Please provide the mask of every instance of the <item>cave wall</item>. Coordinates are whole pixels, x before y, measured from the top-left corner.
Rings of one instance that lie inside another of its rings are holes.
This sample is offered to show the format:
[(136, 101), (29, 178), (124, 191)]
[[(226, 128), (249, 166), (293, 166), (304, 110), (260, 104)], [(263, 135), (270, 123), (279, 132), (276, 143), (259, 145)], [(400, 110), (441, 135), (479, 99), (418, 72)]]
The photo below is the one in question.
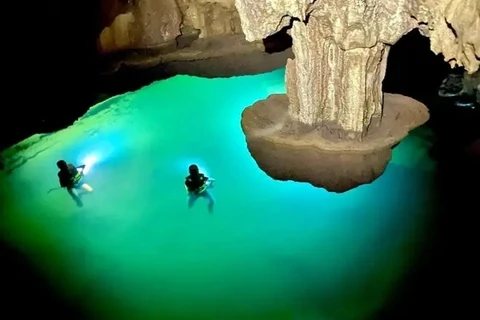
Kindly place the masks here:
[(98, 43), (98, 50), (102, 53), (114, 52), (123, 49), (133, 49), (157, 47), (168, 43), (175, 40), (180, 34), (180, 26), (182, 22), (182, 15), (178, 6), (176, 0), (101, 0), (105, 2), (102, 7), (102, 11), (107, 13), (101, 17), (105, 18), (107, 23), (113, 18), (113, 22), (102, 29), (99, 36)]
[(102, 5), (101, 28), (97, 43), (98, 51), (103, 54), (129, 49), (137, 49), (156, 48), (175, 44), (175, 40), (183, 33), (194, 32), (199, 32), (199, 37), (203, 38), (220, 35), (238, 34), (242, 32), (240, 19), (233, 0), (101, 0)]
[(111, 25), (119, 14), (124, 14), (130, 9), (133, 2), (132, 0), (101, 0), (100, 3), (100, 16), (101, 28), (99, 31), (104, 28)]
[[(27, 5), (22, 2), (12, 2), (12, 13), (19, 15), (18, 20), (12, 32), (5, 32), (3, 40), (8, 49), (4, 50), (10, 65), (3, 72), (5, 86), (2, 91), (5, 99), (12, 102), (3, 104), (3, 112), (0, 116), (0, 149), (1, 149), (39, 132), (43, 133), (64, 128), (84, 113), (86, 108), (94, 104), (96, 97), (96, 71), (97, 55), (95, 38), (100, 26), (98, 25), (100, 9), (98, 1), (83, 1), (73, 8), (69, 1), (52, 0), (47, 2), (32, 2)], [(20, 32), (20, 22), (23, 30), (31, 30)]]
[(176, 0), (182, 13), (183, 21), (182, 26), (200, 30), (200, 38), (219, 35), (223, 35), (238, 34), (242, 32), (240, 18), (235, 6), (234, 0)]

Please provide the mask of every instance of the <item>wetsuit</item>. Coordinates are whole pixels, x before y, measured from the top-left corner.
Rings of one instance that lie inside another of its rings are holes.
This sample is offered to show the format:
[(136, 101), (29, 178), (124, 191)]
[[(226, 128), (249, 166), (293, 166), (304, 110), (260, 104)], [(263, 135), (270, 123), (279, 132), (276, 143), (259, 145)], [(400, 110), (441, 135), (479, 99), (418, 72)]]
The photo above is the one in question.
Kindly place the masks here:
[(209, 186), (208, 181), (210, 179), (203, 174), (198, 174), (194, 175), (189, 175), (185, 180), (185, 185), (187, 189), (188, 193), (188, 207), (191, 208), (199, 197), (204, 198), (208, 200), (208, 209), (210, 213), (213, 213), (214, 200), (208, 189)]
[(200, 173), (201, 174), (199, 174), (195, 176), (190, 175), (186, 177), (185, 181), (185, 185), (189, 193), (193, 193), (196, 194), (200, 192), (203, 187), (204, 187), (208, 180), (209, 179), (205, 175)]
[(60, 170), (58, 173), (59, 182), (61, 187), (64, 188), (68, 188), (70, 189), (76, 187), (80, 181), (82, 177), (81, 174), (75, 166), (71, 164), (68, 164), (68, 170)]

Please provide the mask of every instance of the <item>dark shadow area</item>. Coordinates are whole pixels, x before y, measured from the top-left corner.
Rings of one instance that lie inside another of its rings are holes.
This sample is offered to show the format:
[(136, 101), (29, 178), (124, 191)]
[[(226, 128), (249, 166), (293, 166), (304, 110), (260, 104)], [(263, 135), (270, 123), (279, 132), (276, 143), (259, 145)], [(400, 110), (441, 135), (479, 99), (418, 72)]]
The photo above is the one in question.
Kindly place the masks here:
[(473, 150), (472, 143), (480, 137), (479, 128), (480, 119), (478, 110), (456, 107), (451, 100), (438, 98), (437, 91), (443, 79), (452, 71), (441, 56), (436, 56), (429, 48), (429, 40), (421, 36), (416, 30), (401, 39), (391, 50), (384, 86), (385, 91), (398, 93), (410, 96), (425, 103), (430, 111), (430, 120), (426, 125), (433, 130), (435, 138), (430, 155), (437, 163), (435, 182), (436, 205), (429, 226), (429, 232), (419, 236), (418, 243), (423, 245), (419, 260), (402, 283), (388, 305), (378, 314), (378, 319), (395, 319), (466, 318), (475, 313), (477, 304), (473, 294), (474, 290), (473, 284), (478, 280), (479, 265), (474, 252), (478, 251), (474, 219), (478, 215), (480, 187), (480, 157)]
[(5, 320), (22, 319), (28, 319), (32, 317), (48, 319), (64, 319), (79, 320), (88, 318), (80, 307), (73, 305), (68, 301), (62, 298), (60, 294), (55, 290), (45, 278), (41, 276), (25, 255), (2, 241), (0, 243), (0, 258), (1, 264), (0, 271), (0, 293), (2, 296), (0, 306), (0, 318)]
[(398, 41), (391, 49), (389, 54), (386, 75), (382, 85), (385, 92), (398, 93), (412, 97), (426, 104), (431, 109), (436, 104), (437, 91), (443, 80), (451, 70), (448, 64), (443, 61), (443, 56), (434, 54), (430, 49), (430, 43), (428, 38), (422, 36), (417, 30), (413, 30)]
[(9, 65), (4, 75), (3, 100), (8, 103), (0, 116), (1, 137), (0, 150), (35, 133), (45, 133), (55, 131), (71, 124), (95, 101), (97, 92), (96, 85), (96, 70), (97, 56), (95, 39), (99, 29), (100, 1), (84, 1), (71, 8), (71, 3), (58, 0), (50, 0), (29, 4), (17, 3), (11, 4), (13, 12), (22, 12), (18, 25), (15, 32), (6, 32), (14, 34), (11, 39), (5, 39), (5, 43), (9, 43), (9, 50), (5, 50)]
[(292, 39), (288, 32), (291, 26), (286, 26), (276, 33), (267, 37), (267, 38), (263, 39), (263, 43), (265, 48), (265, 52), (270, 53), (282, 52), (288, 49), (292, 46)]
[(152, 66), (147, 67), (127, 65), (124, 64), (113, 72), (106, 73), (102, 74), (99, 83), (100, 92), (106, 97), (126, 93), (124, 92), (137, 90), (144, 86), (148, 85), (155, 81), (166, 79), (173, 76), (180, 75), (187, 75), (205, 78), (215, 78), (222, 77), (226, 78), (235, 76), (250, 75), (268, 72), (284, 67), (288, 57), (292, 54), (290, 50), (269, 54), (259, 50), (254, 53), (250, 52), (229, 54), (217, 57), (193, 60), (173, 61), (165, 62)]
[(436, 179), (436, 208), (429, 224), (429, 233), (420, 236), (419, 241), (424, 247), (420, 254), (420, 258), (400, 286), (390, 302), (379, 315), (377, 319), (394, 319), (467, 318), (476, 312), (478, 303), (474, 292), (480, 266), (477, 259), (478, 243), (478, 234), (476, 220), (478, 215), (479, 201), (480, 158), (478, 152), (476, 156), (462, 147), (462, 140), (458, 140), (458, 145), (448, 146), (440, 136), (437, 148), (442, 148), (442, 153), (437, 155), (438, 167)]
[[(85, 1), (74, 3), (56, 0), (29, 3), (15, 2), (7, 4), (9, 15), (14, 15), (15, 22), (5, 29), (3, 43), (8, 45), (8, 50), (3, 50), (5, 57), (2, 88), (3, 98), (2, 110), (0, 116), (0, 150), (36, 133), (45, 133), (63, 128), (71, 124), (86, 111), (96, 98), (96, 36), (98, 29), (97, 20), (99, 1)], [(2, 296), (0, 306), (1, 311), (0, 318), (4, 320), (37, 318), (54, 319), (87, 319), (80, 309), (61, 297), (38, 272), (24, 254), (4, 243), (0, 236), (0, 288)]]
[(135, 91), (155, 81), (166, 79), (175, 75), (174, 69), (173, 71), (168, 70), (167, 65), (161, 65), (151, 68), (134, 68), (122, 67), (113, 74), (104, 76), (101, 86), (101, 90), (109, 96), (119, 95), (129, 91)]

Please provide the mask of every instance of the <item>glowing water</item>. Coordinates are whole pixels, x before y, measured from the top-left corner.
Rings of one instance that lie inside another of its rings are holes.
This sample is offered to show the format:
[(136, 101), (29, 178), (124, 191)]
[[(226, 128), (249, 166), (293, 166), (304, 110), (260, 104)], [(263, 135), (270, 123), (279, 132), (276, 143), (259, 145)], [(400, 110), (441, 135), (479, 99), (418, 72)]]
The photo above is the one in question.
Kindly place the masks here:
[[(80, 301), (98, 318), (122, 320), (165, 319), (223, 320), (290, 319), (360, 319), (368, 317), (385, 302), (405, 272), (415, 250), (415, 236), (422, 231), (428, 205), (432, 164), (426, 155), (428, 142), (420, 136), (409, 136), (395, 151), (393, 160), (382, 177), (372, 184), (338, 195), (300, 183), (274, 181), (259, 170), (249, 154), (240, 126), (240, 117), (243, 109), (257, 100), (283, 90), (284, 69), (267, 74), (226, 79), (205, 79), (181, 76), (153, 84), (138, 91), (110, 100), (70, 128), (44, 139), (23, 153), (21, 157), (35, 156), (2, 180), (3, 214), (0, 219), (2, 235), (37, 259), (39, 267), (72, 299)], [(63, 190), (47, 194), (47, 190), (57, 185), (55, 162), (61, 157), (80, 165), (84, 158), (90, 158), (86, 180), (96, 191), (84, 198), (85, 206), (79, 209)], [(216, 199), (215, 213), (210, 215), (204, 202), (200, 201), (188, 211), (183, 183), (190, 163), (196, 163), (209, 175), (217, 179), (213, 193)]]

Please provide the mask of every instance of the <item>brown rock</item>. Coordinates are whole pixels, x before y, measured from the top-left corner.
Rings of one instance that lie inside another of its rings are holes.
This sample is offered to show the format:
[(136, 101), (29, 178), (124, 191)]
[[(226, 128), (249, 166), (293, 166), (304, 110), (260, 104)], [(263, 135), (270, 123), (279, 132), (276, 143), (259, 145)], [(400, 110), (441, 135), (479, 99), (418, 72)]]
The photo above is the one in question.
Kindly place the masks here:
[(480, 67), (480, 0), (412, 0), (416, 5), (416, 9), (413, 15), (418, 21), (422, 33), (430, 38), (431, 46), (431, 50), (438, 54), (443, 54), (445, 61), (449, 62), (452, 67), (456, 65), (464, 67), (470, 74), (475, 72)]
[[(100, 52), (105, 53), (126, 49), (138, 49), (153, 48), (165, 45), (175, 41), (176, 37), (180, 36), (180, 26), (182, 22), (182, 16), (179, 8), (175, 0), (138, 0), (128, 6), (128, 11), (124, 13), (117, 15), (110, 26), (104, 28), (99, 37), (98, 46)], [(116, 3), (112, 1), (112, 6)]]
[(176, 0), (179, 6), (183, 17), (183, 26), (200, 30), (200, 38), (204, 38), (212, 36), (238, 34), (242, 32), (240, 18), (234, 4), (234, 0)]
[(136, 22), (136, 46), (143, 48), (154, 47), (173, 40), (180, 35), (180, 26), (182, 22), (182, 18), (180, 10), (175, 0), (137, 0), (134, 9), (134, 14)]
[(242, 33), (240, 19), (233, 0), (102, 0), (102, 23), (104, 27), (99, 37), (98, 44), (99, 52), (106, 53), (128, 49), (143, 49), (167, 45), (181, 35), (180, 29), (187, 37), (199, 34), (200, 38), (224, 35), (234, 35)]
[(329, 0), (308, 2), (304, 1), (274, 1), (269, 3), (250, 0), (237, 0), (236, 4), (242, 19), (242, 25), (247, 38), (251, 40), (276, 32), (279, 26), (288, 22), (285, 17), (291, 16), (295, 18), (291, 31), (295, 59), (288, 62), (286, 75), (287, 93), (290, 99), (289, 112), (292, 118), (307, 125), (327, 124), (343, 138), (359, 140), (367, 133), (367, 129), (377, 124), (382, 112), (382, 83), (385, 72), (389, 48), (386, 44), (393, 44), (403, 35), (411, 30), (416, 24), (409, 14), (410, 0), (397, 1), (393, 4), (387, 1), (373, 1), (369, 2), (350, 0)]
[(376, 42), (392, 45), (397, 42), (399, 38), (412, 29), (418, 27), (423, 34), (431, 38), (431, 50), (438, 54), (442, 53), (446, 61), (453, 65), (464, 66), (469, 73), (473, 73), (479, 68), (480, 46), (480, 0), (377, 0), (367, 1), (345, 0), (312, 0), (308, 1), (300, 0), (274, 0), (270, 1), (244, 0), (235, 0), (235, 4), (239, 12), (243, 31), (248, 41), (263, 39), (289, 24), (291, 19), (295, 18), (299, 23), (307, 23), (312, 16), (320, 17), (324, 37), (331, 37), (336, 44), (345, 49), (374, 46)]
[(287, 95), (271, 95), (265, 100), (259, 101), (243, 111), (241, 124), (246, 137), (248, 149), (260, 168), (274, 179), (307, 182), (317, 187), (321, 187), (334, 192), (344, 192), (363, 184), (370, 183), (382, 174), (391, 157), (391, 148), (407, 135), (408, 131), (428, 121), (428, 112), (426, 107), (418, 101), (404, 96), (393, 94), (385, 94), (384, 111), (381, 124), (374, 130), (370, 131), (361, 142), (329, 138), (325, 138), (324, 128), (320, 126), (307, 126), (294, 120), (289, 116), (288, 107), (289, 101)]
[[(385, 73), (389, 46), (397, 42), (405, 34), (421, 24), (423, 34), (431, 37), (432, 48), (436, 53), (443, 52), (449, 63), (463, 65), (471, 74), (479, 68), (480, 25), (479, 0), (377, 0), (367, 1), (345, 0), (293, 0), (289, 1), (279, 0), (264, 1), (250, 0), (235, 0), (244, 32), (248, 41), (261, 39), (274, 33), (284, 26), (292, 23), (291, 33), (295, 58), (287, 62), (286, 81), (288, 100), (272, 97), (256, 104), (245, 112), (242, 123), (251, 153), (261, 168), (274, 178), (304, 181), (336, 191), (344, 191), (357, 185), (371, 181), (382, 173), (391, 155), (390, 147), (405, 136), (409, 130), (427, 121), (428, 115), (424, 106), (410, 99), (387, 96), (383, 97), (382, 83)], [(251, 114), (255, 114), (264, 120), (255, 122)], [(268, 116), (260, 117), (261, 112), (266, 112)], [(274, 164), (271, 159), (277, 159)]]
[(286, 85), (290, 103), (289, 107), (291, 116), (301, 122), (310, 125), (322, 122), (329, 122), (335, 127), (341, 128), (349, 132), (348, 138), (360, 138), (371, 124), (373, 118), (381, 116), (382, 91), (381, 86), (385, 72), (388, 52), (388, 48), (380, 42), (369, 48), (360, 48), (353, 50), (343, 50), (330, 38), (319, 37), (320, 22), (313, 16), (309, 22), (310, 27), (307, 28), (304, 24), (295, 22), (292, 29), (294, 59), (287, 62), (286, 77)]
[[(441, 47), (451, 53), (448, 58), (466, 66), (470, 73), (478, 69), (479, 59), (475, 55), (480, 44), (480, 20), (478, 0), (466, 0), (461, 8), (459, 0), (409, 0), (391, 1), (377, 0), (371, 1), (341, 0), (305, 1), (278, 1), (235, 0), (247, 40), (255, 40), (270, 35), (294, 18), (291, 32), (295, 59), (288, 62), (286, 75), (287, 93), (290, 99), (289, 112), (291, 117), (307, 125), (322, 123), (329, 123), (333, 130), (349, 132), (343, 138), (361, 139), (371, 127), (377, 123), (382, 111), (382, 83), (385, 72), (389, 47), (403, 35), (410, 31), (420, 23), (429, 24), (428, 35), (432, 37), (432, 48)], [(456, 46), (447, 47), (451, 37), (458, 42)], [(440, 40), (445, 40), (440, 47)]]
[(133, 1), (131, 0), (101, 0), (100, 3), (101, 14), (100, 19), (101, 29), (108, 27), (112, 24), (117, 16), (121, 14), (127, 13), (130, 9), (132, 5)]

